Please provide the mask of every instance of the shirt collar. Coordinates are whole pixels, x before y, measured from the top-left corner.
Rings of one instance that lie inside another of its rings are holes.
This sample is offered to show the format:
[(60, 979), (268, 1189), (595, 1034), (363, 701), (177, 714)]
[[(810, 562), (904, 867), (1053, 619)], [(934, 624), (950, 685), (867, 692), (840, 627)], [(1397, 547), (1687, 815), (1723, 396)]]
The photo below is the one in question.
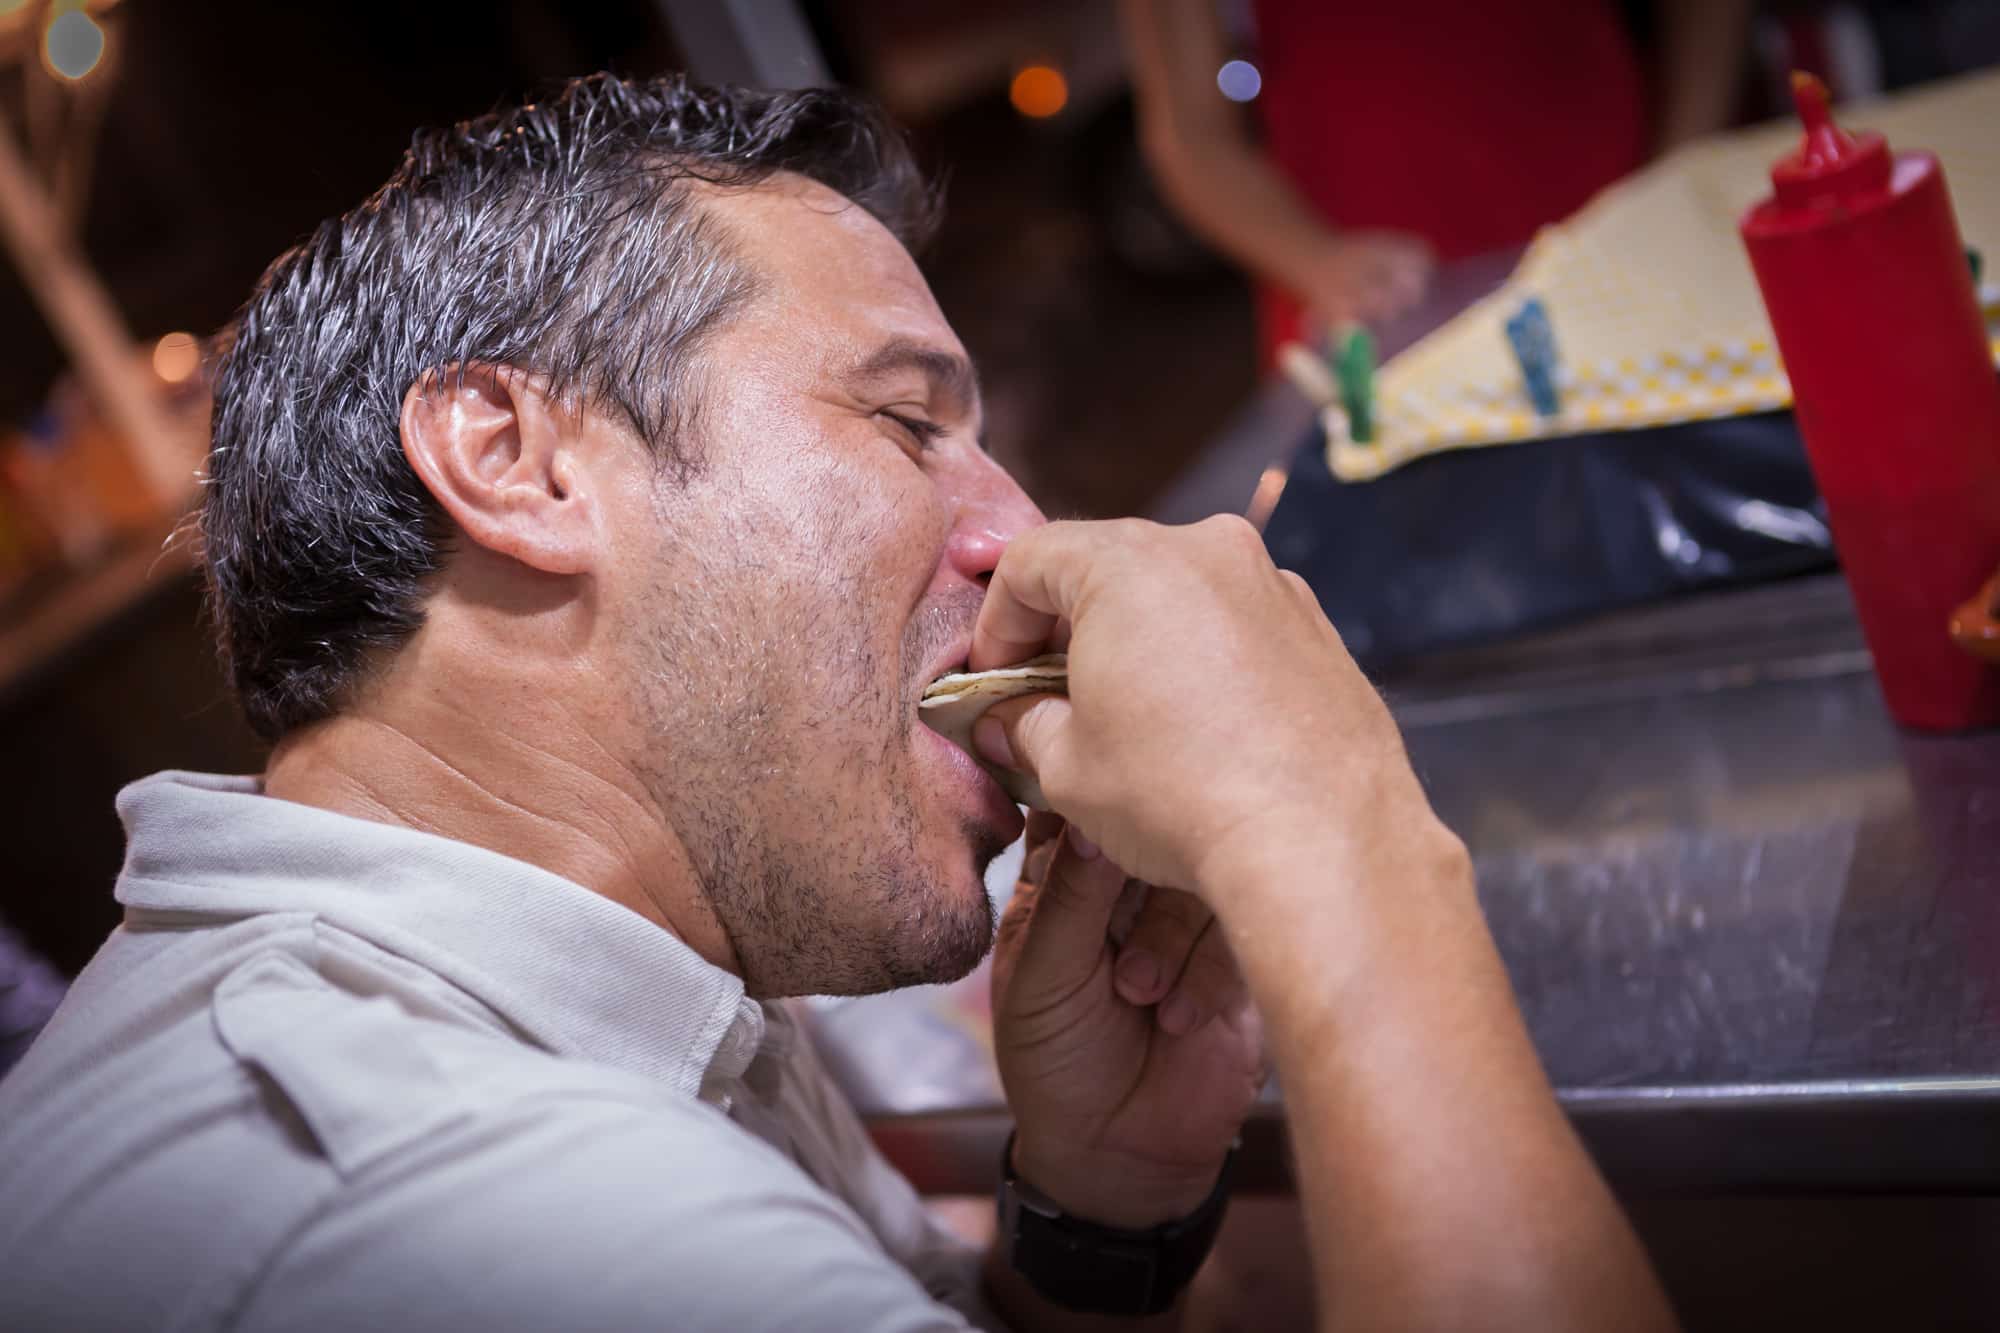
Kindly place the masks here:
[(709, 963), (670, 932), (578, 884), (504, 855), (446, 838), (264, 796), (256, 779), (167, 771), (131, 784), (117, 798), (129, 845), (116, 893), (130, 921), (153, 913), (239, 918), (269, 913), (307, 913), (424, 967), (476, 998), (532, 1041), (556, 1053), (605, 1063), (664, 1080), (689, 1095), (710, 1095), (742, 1074), (764, 1038), (763, 1013), (734, 975)]

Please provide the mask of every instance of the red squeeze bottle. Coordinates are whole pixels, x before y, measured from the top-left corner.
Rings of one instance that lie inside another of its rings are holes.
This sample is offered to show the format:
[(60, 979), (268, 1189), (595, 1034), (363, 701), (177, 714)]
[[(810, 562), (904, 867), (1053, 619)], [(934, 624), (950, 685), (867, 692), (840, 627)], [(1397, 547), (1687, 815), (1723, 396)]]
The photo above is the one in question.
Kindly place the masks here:
[(1739, 222), (1794, 394), (1796, 416), (1889, 711), (1905, 727), (1952, 731), (2000, 722), (2000, 673), (1964, 654), (1947, 636), (1950, 613), (2000, 567), (2000, 392), (1969, 266), (1939, 163), (1928, 151), (1892, 154), (1880, 133), (1846, 134), (1831, 122), (1825, 86), (1809, 75), (1793, 74), (1793, 92), (1806, 133), (1800, 147), (1772, 167), (1774, 195), (1753, 206)]

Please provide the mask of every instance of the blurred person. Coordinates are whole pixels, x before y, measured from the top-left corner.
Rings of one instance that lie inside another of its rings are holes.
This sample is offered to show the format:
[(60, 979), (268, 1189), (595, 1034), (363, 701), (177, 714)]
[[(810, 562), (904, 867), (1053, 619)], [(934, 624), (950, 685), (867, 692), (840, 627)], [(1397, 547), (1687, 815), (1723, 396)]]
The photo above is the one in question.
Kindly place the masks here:
[(1256, 0), (1256, 133), (1218, 87), (1218, 71), (1232, 55), (1216, 0), (1120, 0), (1139, 104), (1142, 147), (1170, 202), (1197, 232), (1259, 279), (1260, 339), (1267, 359), (1277, 345), (1333, 325), (1389, 320), (1422, 299), (1435, 264), (1518, 247), (1647, 159), (1648, 155), (1727, 125), (1737, 97), (1751, 0), (1664, 0), (1656, 7), (1661, 99), (1650, 110), (1639, 55), (1613, 0), (1422, 0), (1393, 4)]
[[(1219, 1222), (1228, 1156), (1272, 1050), (1283, 1074), (1326, 1326), (1665, 1327), (1670, 1321), (1643, 1255), (1548, 1090), (1480, 914), (1466, 852), (1430, 812), (1387, 713), (1308, 594), (1242, 525), (1051, 524), (983, 451), (975, 373), (914, 263), (933, 203), (900, 138), (869, 106), (838, 92), (759, 93), (595, 76), (548, 99), (418, 137), (388, 184), (268, 269), (221, 358), (201, 540), (224, 659), (248, 718), (276, 745), (260, 777), (159, 774), (125, 790), (124, 919), (0, 1093), (0, 1325), (11, 1328), (816, 1329), (1083, 1328), (1170, 1309)], [(987, 762), (1036, 774), (1062, 820), (1038, 815), (1034, 870), (998, 930), (993, 1038), (1016, 1130), (1005, 1164), (1011, 1224), (984, 1259), (937, 1229), (843, 1102), (782, 997), (866, 992), (963, 976), (993, 943), (982, 869), (1024, 824), (987, 769), (918, 722), (919, 695), (941, 673), (1014, 661), (1066, 641), (1072, 696), (1016, 701), (979, 724)], [(1117, 943), (1110, 922), (1138, 880), (1154, 887)]]

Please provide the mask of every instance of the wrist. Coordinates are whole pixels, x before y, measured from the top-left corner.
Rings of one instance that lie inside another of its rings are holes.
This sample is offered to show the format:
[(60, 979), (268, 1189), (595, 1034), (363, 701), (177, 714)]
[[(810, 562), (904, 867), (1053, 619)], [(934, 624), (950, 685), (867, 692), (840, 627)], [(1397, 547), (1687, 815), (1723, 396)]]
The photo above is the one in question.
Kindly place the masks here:
[(1277, 811), (1234, 825), (1231, 835), (1214, 843), (1194, 866), (1194, 890), (1226, 924), (1231, 916), (1247, 917), (1246, 925), (1272, 921), (1337, 917), (1344, 905), (1359, 905), (1385, 891), (1405, 899), (1412, 887), (1470, 891), (1473, 880), (1470, 858), (1462, 841), (1423, 803), (1415, 809), (1359, 811), (1334, 820), (1323, 805), (1288, 815)]
[(1017, 1130), (1009, 1155), (1013, 1172), (1071, 1216), (1107, 1228), (1139, 1230), (1179, 1220), (1194, 1212), (1212, 1194), (1228, 1158), (1226, 1146), (1210, 1163), (1192, 1166), (1154, 1163), (1122, 1154), (1082, 1152), (1071, 1149), (1046, 1150)]
[(1420, 818), (1358, 818), (1330, 828), (1322, 811), (1316, 825), (1272, 823), (1219, 847), (1197, 867), (1197, 892), (1215, 913), (1255, 999), (1269, 1020), (1286, 1008), (1285, 998), (1302, 987), (1313, 995), (1344, 991), (1384, 965), (1403, 966), (1408, 960), (1403, 948), (1411, 933), (1443, 921), (1480, 919), (1473, 864), (1461, 840), (1424, 808)]
[(1206, 1196), (1182, 1215), (1148, 1226), (1114, 1226), (1079, 1216), (1033, 1185), (1016, 1167), (1010, 1136), (1002, 1183), (997, 1193), (998, 1227), (988, 1269), (990, 1288), (1018, 1325), (1048, 1326), (1046, 1312), (1008, 1297), (1025, 1287), (1047, 1304), (1084, 1317), (1079, 1326), (1098, 1327), (1095, 1316), (1115, 1316), (1125, 1320), (1155, 1316), (1169, 1320), (1167, 1324), (1145, 1323), (1144, 1328), (1176, 1326), (1171, 1309), (1208, 1257), (1223, 1222), (1229, 1197), (1227, 1154)]

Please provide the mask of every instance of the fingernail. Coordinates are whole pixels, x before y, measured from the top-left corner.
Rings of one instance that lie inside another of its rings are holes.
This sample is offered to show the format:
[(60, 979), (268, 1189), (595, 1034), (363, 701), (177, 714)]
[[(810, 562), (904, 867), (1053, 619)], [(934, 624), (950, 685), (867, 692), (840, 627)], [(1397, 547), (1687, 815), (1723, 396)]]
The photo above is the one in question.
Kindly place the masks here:
[(1097, 858), (1100, 853), (1099, 847), (1087, 838), (1075, 824), (1069, 824), (1067, 828), (1067, 837), (1072, 850), (1079, 859), (1088, 861)]
[(1177, 991), (1160, 1006), (1158, 1016), (1159, 1025), (1171, 1035), (1183, 1035), (1195, 1027), (1199, 1015), (1195, 1004), (1185, 993)]
[(1144, 948), (1127, 948), (1121, 953), (1117, 967), (1118, 977), (1127, 993), (1149, 998), (1159, 982), (1160, 968), (1158, 960)]
[(1002, 768), (1017, 769), (1017, 763), (1004, 727), (996, 717), (982, 717), (975, 723), (972, 737), (975, 749), (982, 758)]

